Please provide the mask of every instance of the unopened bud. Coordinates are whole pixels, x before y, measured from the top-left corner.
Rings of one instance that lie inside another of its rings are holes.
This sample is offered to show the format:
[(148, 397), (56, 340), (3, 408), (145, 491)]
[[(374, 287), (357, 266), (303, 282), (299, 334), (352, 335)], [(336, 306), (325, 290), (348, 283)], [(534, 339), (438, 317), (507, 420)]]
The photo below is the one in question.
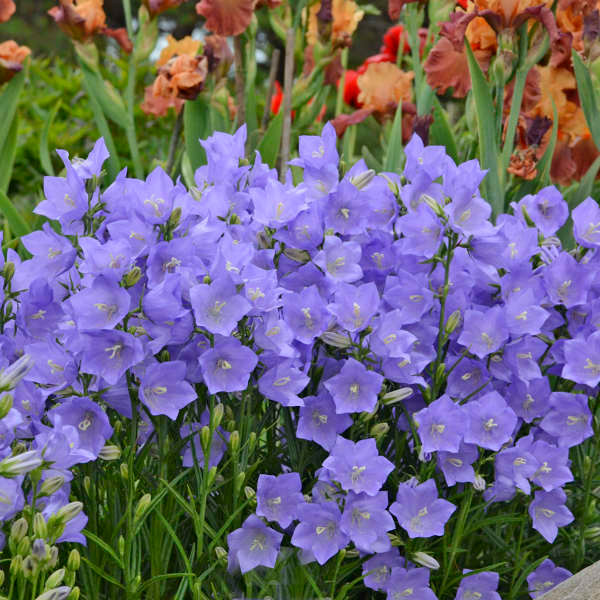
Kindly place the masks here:
[(99, 451), (99, 458), (107, 461), (118, 460), (121, 455), (121, 451), (119, 447), (114, 445), (106, 445)]
[(356, 188), (360, 190), (364, 188), (372, 181), (375, 176), (375, 172), (372, 168), (368, 170), (363, 172), (351, 178), (350, 181)]
[(473, 484), (474, 489), (477, 491), (484, 491), (486, 488), (486, 484), (485, 479), (479, 474), (475, 476), (475, 480)]
[(63, 581), (66, 571), (63, 567), (50, 575), (46, 581), (45, 587), (45, 591), (53, 589), (60, 585)]
[(352, 343), (351, 339), (347, 336), (334, 331), (325, 331), (320, 337), (325, 343), (334, 347), (344, 349), (350, 347)]
[(382, 400), (384, 404), (389, 405), (402, 401), (410, 397), (413, 393), (413, 389), (409, 387), (403, 387), (392, 391), (388, 392), (383, 396)]
[(138, 283), (141, 278), (142, 274), (141, 268), (139, 266), (135, 266), (123, 276), (123, 283), (125, 288), (129, 288), (134, 286)]
[(57, 518), (62, 522), (67, 523), (79, 515), (83, 508), (83, 504), (78, 501), (74, 501), (76, 502), (71, 502), (64, 506), (59, 509), (56, 514)]
[(242, 486), (245, 480), (245, 472), (241, 470), (236, 476), (234, 480), (234, 493), (238, 493)]
[(461, 314), (460, 310), (456, 310), (451, 314), (446, 323), (445, 327), (445, 331), (448, 335), (454, 332), (460, 323), (461, 319)]
[(48, 562), (48, 567), (53, 569), (56, 565), (58, 561), (58, 547), (54, 545), (50, 547), (49, 557)]
[(80, 596), (80, 587), (76, 586), (72, 588), (67, 600), (79, 600)]
[(440, 380), (444, 378), (445, 372), (445, 363), (441, 362), (437, 367), (435, 375), (436, 380)]
[(412, 556), (412, 560), (416, 563), (428, 568), (429, 569), (436, 570), (440, 568), (439, 562), (434, 558), (428, 554), (423, 552), (417, 552)]
[(168, 225), (171, 229), (175, 229), (179, 224), (181, 219), (182, 214), (182, 210), (181, 207), (176, 207), (172, 212), (168, 220)]
[(248, 441), (248, 450), (249, 454), (252, 454), (256, 445), (257, 440), (257, 436), (256, 432), (252, 431), (249, 436)]
[(208, 472), (206, 486), (210, 489), (215, 481), (217, 473), (217, 468), (216, 466), (212, 466), (209, 470)]
[(31, 450), (17, 455), (6, 458), (0, 462), (0, 475), (5, 477), (10, 478), (30, 472), (40, 466), (43, 462), (38, 452), (34, 450)]
[(435, 199), (427, 194), (422, 194), (420, 197), (420, 201), (424, 203), (431, 208), (438, 217), (446, 217), (443, 209)]
[(1, 568), (0, 571), (0, 589), (4, 583), (5, 579), (5, 574), (3, 570)]
[(87, 475), (86, 475), (83, 480), (83, 485), (84, 489), (88, 496), (90, 495), (91, 487), (91, 478)]
[(528, 212), (524, 204), (525, 203), (521, 204), (521, 211), (526, 223), (529, 227), (535, 227), (535, 224), (528, 213)]
[(42, 514), (38, 512), (35, 514), (33, 522), (33, 530), (34, 536), (38, 538), (45, 539), (48, 537), (48, 533), (46, 520)]
[(16, 361), (8, 366), (0, 374), (0, 391), (7, 391), (15, 388), (16, 386), (31, 369), (34, 363), (33, 359), (30, 354), (25, 354)]
[(221, 402), (212, 409), (210, 417), (210, 421), (211, 429), (215, 430), (219, 427), (223, 418), (224, 412), (224, 406)]
[(600, 526), (593, 526), (595, 527), (590, 527), (585, 529), (584, 533), (584, 537), (588, 539), (594, 539), (600, 537)]
[(233, 453), (237, 453), (239, 449), (240, 443), (240, 441), (239, 432), (236, 430), (231, 433), (229, 440), (229, 443), (231, 450)]
[(77, 571), (80, 566), (81, 560), (79, 550), (74, 549), (70, 552), (67, 563), (67, 568), (71, 571)]
[(151, 496), (148, 492), (147, 494), (143, 495), (139, 501), (136, 507), (134, 515), (134, 523), (140, 520), (148, 508), (151, 502)]
[(203, 426), (201, 430), (200, 435), (201, 445), (205, 456), (209, 456), (210, 452), (211, 440), (211, 434), (209, 426)]
[(125, 463), (121, 463), (120, 466), (120, 474), (122, 479), (124, 480), (128, 480), (129, 476), (129, 472), (128, 465)]
[(124, 556), (125, 548), (125, 540), (124, 538), (121, 534), (118, 539), (117, 546), (119, 553), (119, 554), (122, 558)]
[(19, 542), (17, 546), (17, 553), (24, 557), (30, 554), (31, 548), (31, 542), (29, 536), (24, 536)]
[(32, 556), (27, 556), (23, 559), (22, 570), (23, 573), (26, 578), (31, 578), (37, 570), (39, 565)]
[(13, 396), (10, 394), (4, 394), (0, 400), (0, 419), (4, 419), (13, 406)]
[(64, 477), (61, 475), (57, 475), (49, 478), (42, 482), (39, 491), (38, 496), (43, 497), (52, 495), (62, 487), (64, 483)]
[(383, 422), (382, 423), (378, 423), (372, 426), (370, 430), (370, 435), (377, 439), (381, 438), (383, 436), (389, 432), (390, 427), (387, 423)]
[(230, 224), (234, 225), (239, 224), (241, 224), (241, 221), (238, 215), (234, 213), (232, 213), (229, 220)]
[(13, 541), (17, 543), (27, 534), (28, 530), (28, 523), (26, 519), (21, 517), (14, 522), (11, 527), (10, 537)]
[(11, 280), (14, 275), (15, 271), (15, 264), (11, 261), (7, 261), (4, 266), (2, 273), (3, 278), (8, 282)]
[(211, 279), (209, 275), (204, 275), (202, 283), (205, 284), (209, 284), (211, 283)]
[(219, 562), (227, 562), (227, 552), (223, 547), (219, 546), (218, 545), (215, 549), (215, 553)]
[(22, 572), (23, 566), (23, 557), (19, 554), (12, 558), (9, 569), (9, 573), (11, 578), (15, 578)]
[(304, 264), (310, 262), (310, 254), (305, 250), (298, 249), (294, 248), (286, 248), (283, 253), (287, 258), (296, 262)]
[(68, 586), (62, 586), (57, 588), (47, 591), (38, 596), (37, 596), (35, 600), (66, 600), (71, 592), (71, 588)]
[(254, 489), (253, 488), (249, 486), (244, 486), (244, 491), (245, 495), (248, 500), (254, 499), (256, 497), (256, 493)]

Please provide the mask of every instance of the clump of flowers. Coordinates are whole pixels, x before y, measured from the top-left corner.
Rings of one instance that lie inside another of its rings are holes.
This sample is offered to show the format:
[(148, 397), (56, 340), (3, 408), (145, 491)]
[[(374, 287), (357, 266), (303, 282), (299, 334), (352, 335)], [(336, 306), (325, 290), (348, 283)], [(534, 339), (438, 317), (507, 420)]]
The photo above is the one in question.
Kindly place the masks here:
[[(196, 171), (192, 190), (157, 168), (143, 181), (122, 173), (106, 187), (100, 185), (107, 149), (100, 139), (87, 159), (73, 161), (61, 150), (66, 177), (47, 177), (37, 213), (54, 221), (61, 233), (48, 226), (22, 238), (31, 258), (23, 259), (9, 248), (3, 270), (1, 356), (12, 397), (3, 414), (2, 477), (7, 477), (0, 517), (4, 531), (12, 530), (23, 512), (28, 528), (37, 509), (54, 534), (43, 543), (84, 542), (82, 505), (70, 503), (70, 471), (80, 464), (115, 456), (116, 423), (134, 422), (136, 450), (160, 449), (166, 427), (172, 423), (181, 464), (201, 471), (213, 501), (225, 492), (217, 474), (225, 455), (240, 456), (240, 432), (222, 428), (223, 416), (240, 408), (271, 422), (281, 462), (277, 472), (234, 475), (233, 483), (246, 480), (248, 503), (227, 536), (229, 572), (276, 566), (284, 550), (302, 563), (350, 560), (364, 573), (364, 585), (396, 599), (417, 594), (422, 598), (496, 596), (508, 585), (499, 577), (525, 567), (477, 527), (478, 518), (519, 523), (522, 538), (555, 542), (578, 514), (580, 532), (596, 517), (580, 510), (568, 484), (575, 479), (570, 451), (588, 446), (597, 429), (600, 340), (598, 331), (598, 210), (591, 198), (571, 213), (578, 247), (567, 252), (555, 236), (570, 212), (555, 187), (524, 197), (494, 225), (478, 188), (485, 175), (475, 160), (457, 166), (442, 147), (424, 146), (417, 134), (408, 142), (403, 174), (376, 174), (361, 161), (340, 176), (335, 130), (328, 123), (321, 136), (303, 136), (294, 166), (304, 171), (301, 183), (283, 182), (257, 156), (251, 165), (244, 160), (245, 129), (203, 140), (208, 162)], [(561, 581), (566, 572), (548, 561), (527, 575), (531, 597)], [(479, 556), (456, 550), (479, 535), (487, 540)], [(36, 479), (27, 484), (19, 475), (38, 469)], [(452, 530), (452, 558), (444, 541)], [(311, 462), (299, 462), (303, 452), (311, 453)], [(253, 432), (253, 445), (267, 443)]]

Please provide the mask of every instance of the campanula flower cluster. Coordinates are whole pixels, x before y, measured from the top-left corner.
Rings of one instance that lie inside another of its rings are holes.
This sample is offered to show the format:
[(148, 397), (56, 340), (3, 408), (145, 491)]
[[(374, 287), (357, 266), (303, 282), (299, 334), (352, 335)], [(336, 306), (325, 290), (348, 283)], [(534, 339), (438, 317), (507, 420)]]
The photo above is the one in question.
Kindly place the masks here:
[[(245, 128), (232, 135), (217, 133), (203, 142), (208, 164), (197, 169), (192, 190), (157, 168), (143, 182), (122, 171), (113, 183), (102, 185), (102, 164), (109, 156), (102, 139), (83, 161), (59, 150), (67, 174), (44, 179), (44, 199), (35, 210), (53, 222), (22, 239), (30, 258), (24, 259), (9, 248), (3, 272), (0, 387), (11, 401), (0, 422), (0, 521), (6, 529), (27, 503), (41, 511), (47, 521), (69, 505), (73, 466), (109, 456), (115, 416), (140, 419), (139, 444), (153, 438), (152, 417), (162, 415), (181, 424), (182, 466), (217, 467), (228, 447), (229, 433), (216, 427), (208, 454), (199, 434), (208, 424), (207, 395), (226, 405), (251, 401), (243, 394), (251, 387), (289, 419), (297, 438), (311, 442), (324, 456), (316, 472), (295, 472), (285, 460), (286, 437), (282, 435), (282, 471), (257, 476), (256, 509), (228, 538), (231, 573), (275, 565), (282, 546), (298, 549), (300, 561), (323, 564), (344, 549), (354, 548), (363, 558), (364, 585), (395, 598), (435, 599), (429, 580), (434, 557), (401, 554), (398, 541), (443, 536), (458, 507), (449, 499), (452, 489), (468, 489), (487, 506), (520, 497), (531, 526), (550, 543), (574, 519), (563, 487), (573, 480), (568, 451), (593, 435), (592, 413), (600, 379), (600, 207), (589, 198), (571, 212), (576, 250), (565, 251), (556, 235), (569, 216), (568, 206), (554, 187), (515, 202), (512, 212), (490, 223), (490, 207), (477, 191), (485, 173), (474, 160), (457, 166), (441, 147), (425, 147), (416, 134), (407, 146), (404, 174), (376, 174), (360, 161), (341, 176), (334, 129), (328, 124), (320, 137), (300, 137), (299, 157), (291, 162), (303, 179), (295, 185), (290, 171), (285, 183), (256, 156), (250, 165), (244, 158)], [(456, 598), (498, 598), (499, 575), (490, 571), (463, 576)], [(564, 579), (564, 570), (547, 561), (528, 579), (532, 596)], [(85, 541), (83, 511), (65, 522), (57, 541)], [(38, 468), (36, 479), (25, 484), (24, 473)], [(401, 434), (402, 445), (390, 442), (389, 430)]]

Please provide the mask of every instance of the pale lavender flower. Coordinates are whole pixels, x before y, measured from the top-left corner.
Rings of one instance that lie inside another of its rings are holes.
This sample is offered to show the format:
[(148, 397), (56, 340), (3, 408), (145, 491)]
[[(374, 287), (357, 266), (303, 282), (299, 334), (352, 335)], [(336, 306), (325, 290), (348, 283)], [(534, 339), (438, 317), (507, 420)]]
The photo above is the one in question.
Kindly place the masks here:
[(302, 493), (299, 473), (291, 472), (275, 476), (263, 474), (259, 475), (256, 494), (257, 503), (256, 514), (264, 517), (270, 521), (275, 521), (283, 528), (287, 528), (296, 517), (299, 506), (305, 503), (304, 497)]
[(544, 594), (565, 580), (572, 576), (571, 572), (561, 567), (557, 567), (551, 559), (545, 559), (527, 578), (530, 598), (534, 599)]
[(535, 491), (534, 500), (530, 503), (528, 511), (533, 523), (533, 528), (537, 530), (547, 541), (551, 543), (555, 540), (559, 528), (571, 523), (574, 519), (573, 515), (565, 505), (567, 498), (565, 492), (561, 489), (555, 489), (549, 492), (543, 491)]
[(235, 530), (227, 536), (227, 540), (229, 548), (229, 554), (228, 571), (234, 571), (239, 567), (243, 574), (261, 565), (271, 568), (275, 566), (283, 534), (268, 527), (255, 515), (250, 515), (244, 522), (241, 528)]

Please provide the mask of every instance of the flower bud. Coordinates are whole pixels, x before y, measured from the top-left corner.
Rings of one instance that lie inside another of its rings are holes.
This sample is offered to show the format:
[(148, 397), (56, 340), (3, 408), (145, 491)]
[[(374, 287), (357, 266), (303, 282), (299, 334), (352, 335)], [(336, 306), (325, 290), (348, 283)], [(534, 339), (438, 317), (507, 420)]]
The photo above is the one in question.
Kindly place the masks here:
[(216, 478), (217, 472), (217, 468), (216, 466), (212, 466), (208, 471), (207, 480), (206, 484), (209, 489), (211, 488)]
[(237, 453), (239, 449), (240, 443), (240, 441), (239, 432), (236, 430), (231, 433), (229, 440), (229, 443), (231, 450), (233, 453)]
[(437, 216), (441, 218), (446, 217), (443, 209), (434, 198), (426, 194), (422, 194), (420, 197), (420, 201), (423, 202), (432, 209)]
[(302, 264), (308, 263), (310, 260), (310, 254), (305, 250), (298, 249), (292, 248), (286, 248), (283, 253), (289, 259)]
[(121, 534), (118, 539), (117, 545), (120, 557), (121, 556), (122, 558), (124, 556), (125, 548), (125, 540), (124, 538)]
[(350, 347), (352, 343), (351, 339), (347, 336), (334, 331), (325, 331), (320, 337), (325, 343), (334, 347), (344, 349)]
[(107, 461), (118, 460), (121, 455), (121, 451), (119, 447), (114, 445), (106, 445), (99, 451), (99, 458)]
[(377, 439), (377, 440), (386, 434), (390, 429), (389, 423), (381, 422), (383, 423), (378, 423), (372, 426), (370, 430), (370, 435)]
[(13, 406), (13, 396), (10, 394), (4, 394), (0, 400), (0, 419), (4, 419)]
[(128, 466), (126, 463), (121, 463), (120, 466), (120, 474), (122, 479), (126, 481), (129, 477), (129, 473)]
[(201, 445), (206, 457), (208, 457), (210, 452), (211, 440), (211, 434), (209, 426), (203, 426), (201, 430), (200, 435)]
[(77, 549), (74, 549), (70, 552), (67, 563), (67, 568), (71, 571), (76, 571), (79, 569), (81, 561), (80, 554)]
[(38, 538), (45, 539), (48, 537), (48, 531), (46, 521), (43, 515), (39, 512), (35, 514), (33, 521), (33, 530), (34, 536)]
[(486, 484), (485, 480), (481, 475), (477, 474), (475, 477), (475, 482), (474, 480), (473, 486), (476, 491), (484, 491), (486, 488)]
[(234, 493), (237, 494), (240, 490), (245, 480), (245, 472), (241, 470), (236, 476), (234, 480)]
[(76, 586), (72, 588), (67, 600), (79, 600), (80, 594), (80, 587)]
[(412, 388), (408, 387), (402, 387), (386, 393), (382, 398), (383, 403), (386, 405), (391, 405), (404, 400), (409, 397), (413, 394)]
[(181, 207), (176, 207), (171, 213), (168, 220), (167, 224), (171, 229), (175, 229), (179, 225), (182, 215), (182, 211)]
[(50, 575), (46, 581), (45, 587), (45, 591), (47, 591), (57, 587), (62, 583), (66, 572), (65, 568), (61, 568)]
[(140, 520), (148, 508), (151, 502), (151, 496), (148, 492), (147, 494), (143, 495), (139, 501), (136, 507), (134, 514), (134, 523)]
[(43, 497), (52, 495), (56, 492), (63, 486), (64, 482), (64, 477), (61, 475), (57, 475), (49, 478), (42, 482), (38, 494), (39, 497)]
[(202, 283), (205, 284), (209, 284), (211, 283), (211, 279), (209, 275), (205, 275), (203, 278)]
[(43, 462), (39, 454), (36, 450), (30, 450), (17, 455), (6, 458), (0, 462), (0, 476), (10, 478), (30, 472), (40, 466)]
[(423, 552), (417, 552), (413, 554), (412, 559), (414, 562), (425, 567), (429, 569), (436, 570), (440, 568), (440, 565), (438, 561), (430, 555)]
[(215, 549), (215, 553), (219, 562), (224, 563), (228, 562), (227, 561), (227, 552), (223, 547), (219, 546), (218, 545)]
[(372, 168), (368, 170), (363, 172), (351, 178), (350, 177), (350, 182), (359, 190), (364, 188), (372, 181), (375, 176), (375, 172)]
[(7, 391), (15, 388), (16, 386), (30, 370), (33, 366), (34, 362), (32, 357), (28, 354), (25, 354), (16, 361), (10, 365), (0, 373), (0, 391)]
[(64, 580), (64, 584), (68, 586), (72, 586), (75, 584), (76, 578), (76, 573), (72, 571), (68, 570), (67, 569)]
[(74, 501), (76, 502), (71, 502), (64, 506), (59, 509), (56, 514), (57, 518), (61, 521), (66, 524), (73, 519), (81, 512), (83, 508), (83, 504), (78, 501)]
[(450, 334), (454, 332), (460, 323), (461, 319), (461, 314), (460, 310), (456, 310), (451, 314), (446, 323), (445, 328), (445, 333)]
[(91, 478), (87, 475), (86, 475), (83, 480), (83, 485), (84, 489), (88, 496), (90, 495), (91, 487)]
[(27, 556), (23, 559), (22, 572), (26, 578), (31, 578), (38, 569), (39, 565), (32, 556)]
[(14, 522), (11, 527), (10, 539), (17, 543), (27, 534), (28, 530), (28, 523), (25, 518), (21, 517)]
[(241, 221), (238, 215), (234, 213), (232, 213), (229, 221), (231, 225), (241, 224)]
[(436, 380), (440, 380), (444, 378), (445, 372), (445, 363), (441, 362), (437, 367), (435, 375)]
[(17, 546), (17, 553), (24, 557), (30, 554), (31, 548), (31, 542), (29, 536), (24, 536), (19, 542)]
[(50, 568), (54, 568), (56, 565), (58, 561), (58, 547), (54, 545), (50, 547), (48, 566)]
[(254, 450), (256, 444), (257, 438), (256, 432), (252, 431), (249, 436), (248, 441), (248, 450), (249, 454), (252, 454)]
[(213, 432), (220, 425), (223, 418), (224, 412), (224, 406), (221, 402), (215, 406), (211, 412), (210, 417), (210, 425)]
[(254, 489), (253, 488), (249, 486), (244, 486), (244, 491), (245, 495), (248, 500), (254, 499), (256, 497), (256, 493)]
[(142, 276), (142, 272), (139, 266), (135, 266), (123, 276), (123, 283), (125, 288), (130, 288), (134, 286), (138, 283)]
[(66, 600), (69, 595), (71, 591), (71, 588), (67, 586), (62, 586), (57, 588), (47, 591), (38, 596), (35, 600)]
[(1, 568), (0, 571), (0, 589), (4, 583), (5, 579), (5, 574), (3, 570)]
[(15, 555), (10, 562), (9, 573), (12, 578), (16, 578), (22, 572), (23, 566), (23, 557), (19, 554)]
[(4, 267), (2, 271), (2, 275), (5, 280), (5, 282), (10, 282), (15, 272), (15, 264), (11, 261), (6, 261)]

